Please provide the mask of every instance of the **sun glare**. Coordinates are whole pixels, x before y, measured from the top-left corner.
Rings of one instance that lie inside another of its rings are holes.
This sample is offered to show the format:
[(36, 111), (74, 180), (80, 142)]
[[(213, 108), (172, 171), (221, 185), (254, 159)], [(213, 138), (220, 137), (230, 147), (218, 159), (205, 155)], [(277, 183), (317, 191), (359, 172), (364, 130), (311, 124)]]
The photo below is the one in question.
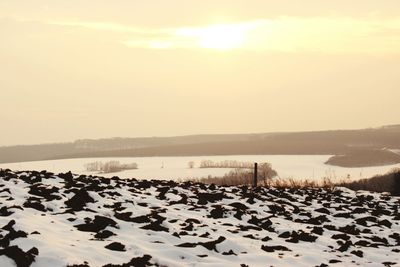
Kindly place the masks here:
[(238, 48), (242, 47), (244, 41), (245, 35), (244, 30), (238, 27), (223, 25), (219, 25), (215, 26), (211, 26), (202, 30), (200, 34), (200, 46), (206, 48), (213, 49), (226, 50), (231, 49)]
[(177, 34), (182, 36), (191, 37), (195, 38), (195, 41), (199, 47), (210, 49), (223, 50), (230, 50), (232, 49), (243, 48), (246, 37), (246, 33), (249, 29), (248, 25), (232, 24), (221, 24), (200, 28), (186, 28), (178, 30)]

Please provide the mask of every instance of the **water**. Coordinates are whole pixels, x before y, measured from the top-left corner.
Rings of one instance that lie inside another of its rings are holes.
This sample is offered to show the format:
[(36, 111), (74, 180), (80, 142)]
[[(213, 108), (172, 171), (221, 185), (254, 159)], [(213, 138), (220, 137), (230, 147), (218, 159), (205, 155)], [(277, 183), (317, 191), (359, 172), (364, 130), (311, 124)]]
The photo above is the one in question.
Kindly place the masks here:
[[(215, 168), (205, 169), (199, 168), (201, 160), (210, 160), (217, 162), (228, 160), (233, 160), (247, 162), (269, 162), (278, 173), (281, 178), (308, 179), (318, 180), (327, 177), (335, 179), (342, 179), (348, 176), (352, 179), (368, 178), (378, 174), (383, 174), (396, 167), (400, 167), (400, 164), (394, 165), (376, 167), (358, 168), (345, 168), (327, 165), (323, 164), (331, 156), (327, 155), (236, 155), (232, 156), (204, 156), (182, 157), (142, 157), (120, 158), (91, 158), (69, 159), (15, 163), (5, 164), (0, 164), (0, 168), (9, 168), (13, 170), (45, 170), (57, 173), (71, 171), (78, 174), (96, 174), (93, 172), (86, 172), (84, 165), (87, 163), (98, 161), (104, 162), (114, 160), (120, 161), (122, 163), (131, 163), (136, 162), (139, 168), (135, 170), (128, 170), (115, 173), (101, 174), (107, 177), (118, 176), (124, 178), (153, 179), (160, 179), (177, 180), (191, 178), (198, 178), (205, 177), (209, 175), (216, 176), (221, 176), (230, 171), (230, 169), (224, 168)], [(189, 168), (188, 164), (192, 160), (195, 164), (194, 168)]]

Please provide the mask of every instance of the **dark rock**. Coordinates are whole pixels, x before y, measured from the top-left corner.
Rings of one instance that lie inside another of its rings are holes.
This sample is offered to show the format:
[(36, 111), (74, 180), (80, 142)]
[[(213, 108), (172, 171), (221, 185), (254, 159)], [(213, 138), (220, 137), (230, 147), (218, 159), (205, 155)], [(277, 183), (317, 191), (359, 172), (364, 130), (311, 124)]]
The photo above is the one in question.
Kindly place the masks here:
[(17, 266), (18, 267), (28, 267), (34, 262), (35, 258), (39, 253), (37, 249), (35, 247), (26, 252), (23, 251), (23, 250), (16, 246), (11, 246), (3, 249), (0, 249), (0, 255), (3, 255), (13, 259)]
[(350, 236), (345, 234), (335, 234), (334, 236), (333, 234), (331, 238), (334, 239), (341, 239), (345, 241), (349, 240), (350, 238)]
[(4, 217), (9, 216), (15, 212), (13, 212), (9, 211), (7, 207), (4, 206), (0, 208), (0, 216)]
[(198, 244), (208, 249), (209, 250), (213, 250), (217, 252), (216, 247), (216, 245), (224, 241), (225, 239), (226, 241), (226, 238), (222, 236), (220, 236), (217, 240), (213, 241), (205, 242), (199, 242)]
[(223, 252), (222, 255), (236, 255), (234, 256), (238, 255), (231, 250), (227, 251), (229, 252)]
[(282, 233), (277, 237), (284, 238), (289, 238), (291, 235), (292, 234), (288, 231)]
[(2, 228), (9, 231), (4, 237), (5, 238), (0, 239), (0, 247), (8, 247), (10, 243), (10, 241), (14, 240), (18, 238), (25, 238), (29, 235), (25, 232), (20, 230), (19, 231), (15, 231), (12, 227), (16, 221), (12, 220), (5, 226)]
[(322, 227), (320, 227), (314, 226), (313, 231), (312, 229), (312, 233), (319, 235), (322, 235), (324, 231)]
[(196, 219), (192, 218), (188, 218), (188, 220), (187, 218), (185, 222), (187, 223), (191, 223), (200, 224), (200, 221)]
[(209, 250), (213, 250), (217, 252), (218, 252), (216, 249), (216, 245), (222, 242), (227, 238), (220, 236), (217, 240), (213, 241), (206, 242), (190, 243), (184, 243), (177, 245), (177, 247), (192, 248), (193, 248), (199, 245), (204, 247)]
[(151, 265), (150, 261), (152, 257), (151, 256), (146, 254), (145, 256), (133, 258), (130, 261), (130, 262), (122, 264), (114, 265), (116, 264), (109, 264), (102, 266), (105, 267), (142, 267), (151, 266)]
[(198, 237), (205, 238), (206, 238), (210, 236), (210, 234), (211, 233), (207, 232), (203, 234)]
[(60, 196), (54, 195), (52, 194), (58, 192), (59, 190), (58, 188), (53, 186), (53, 187), (50, 188), (41, 184), (35, 184), (31, 186), (30, 185), (30, 189), (28, 193), (34, 195), (42, 197), (49, 201), (56, 200), (54, 199), (60, 200), (61, 198)]
[(167, 218), (162, 218), (164, 219), (154, 221), (149, 224), (142, 227), (140, 228), (142, 229), (156, 231), (160, 231), (169, 232), (169, 229), (163, 226), (162, 227), (162, 222)]
[(400, 234), (398, 233), (394, 233), (388, 236), (393, 239), (397, 242), (397, 245), (400, 245)]
[(272, 222), (268, 219), (270, 218), (264, 218), (260, 219), (255, 216), (252, 216), (248, 223), (251, 224), (258, 226), (265, 230), (268, 230), (272, 224)]
[(382, 220), (378, 222), (378, 225), (388, 227), (386, 228), (391, 228), (392, 224), (391, 222), (385, 219), (386, 220)]
[(357, 256), (362, 258), (363, 256), (363, 252), (359, 250), (355, 250), (350, 252), (352, 253), (350, 254), (353, 254)]
[(343, 227), (340, 227), (337, 229), (338, 231), (352, 235), (358, 235), (360, 234), (360, 230), (354, 225), (347, 225)]
[(388, 244), (388, 240), (386, 238), (382, 238), (377, 236), (371, 236), (373, 237), (368, 237), (374, 242), (380, 243), (386, 245)]
[(395, 265), (398, 263), (394, 262), (383, 262), (382, 264), (386, 267), (392, 267), (390, 266)]
[(116, 234), (114, 234), (114, 233), (108, 230), (103, 230), (101, 231), (97, 233), (96, 233), (94, 237), (98, 239), (105, 239), (110, 237)]
[(352, 242), (350, 241), (346, 241), (345, 243), (341, 245), (338, 249), (338, 251), (342, 252), (347, 251), (352, 244)]
[(86, 261), (85, 263), (81, 264), (79, 264), (67, 265), (67, 267), (90, 267)]
[(225, 217), (224, 216), (224, 213), (225, 209), (220, 205), (215, 205), (213, 210), (211, 210), (210, 215), (208, 217), (216, 219), (221, 218)]
[(366, 216), (368, 217), (364, 217), (356, 219), (355, 222), (360, 225), (364, 226), (368, 226), (367, 222), (375, 222), (377, 221), (376, 217), (370, 216)]
[(46, 209), (44, 205), (37, 201), (33, 201), (27, 200), (28, 201), (24, 202), (23, 207), (27, 208), (31, 208), (35, 209), (39, 211), (46, 212)]
[(266, 242), (272, 240), (272, 238), (268, 236), (266, 236), (260, 240)]
[(169, 191), (170, 187), (159, 187), (158, 189), (157, 187), (157, 192), (159, 192), (159, 195), (157, 196), (156, 197), (161, 200), (166, 199), (166, 197), (165, 196), (168, 191)]
[(187, 243), (183, 243), (175, 246), (177, 246), (177, 247), (192, 248), (196, 247), (198, 245), (197, 243), (193, 243), (185, 242)]
[(132, 212), (126, 212), (124, 213), (115, 213), (115, 217), (118, 219), (129, 222), (140, 223), (150, 223), (151, 221), (149, 216), (145, 215), (140, 216), (131, 218)]
[(78, 230), (86, 232), (94, 232), (96, 233), (104, 229), (109, 226), (116, 228), (117, 227), (117, 223), (113, 220), (110, 218), (102, 216), (96, 215), (94, 220), (85, 224), (75, 225), (74, 228), (75, 226)]
[(235, 202), (230, 204), (229, 205), (229, 206), (234, 207), (236, 209), (241, 210), (243, 211), (248, 209), (249, 208), (245, 205), (239, 202)]
[(1, 228), (2, 229), (9, 231), (15, 230), (13, 228), (13, 227), (15, 224), (16, 223), (15, 220), (10, 220), (6, 225)]
[(125, 247), (126, 246), (118, 242), (115, 242), (111, 243), (104, 247), (110, 250), (117, 251), (126, 251)]
[(94, 200), (88, 193), (85, 189), (80, 189), (73, 197), (66, 201), (65, 202), (66, 205), (74, 211), (79, 211), (83, 209), (86, 205), (88, 203), (92, 203), (96, 202)]
[(358, 207), (354, 209), (351, 211), (351, 213), (356, 214), (363, 214), (367, 213), (367, 209)]
[(328, 209), (324, 208), (318, 208), (320, 209), (315, 209), (315, 211), (320, 213), (327, 214), (328, 214), (329, 216), (330, 212)]
[(371, 243), (365, 240), (360, 240), (356, 242), (355, 241), (354, 245), (359, 246), (367, 247), (371, 245)]
[(208, 203), (209, 202), (213, 203), (214, 202), (219, 201), (225, 198), (225, 197), (224, 193), (199, 193), (197, 194), (198, 200), (198, 204), (200, 205), (204, 205)]
[(182, 228), (181, 230), (186, 231), (193, 231), (193, 227), (194, 229), (193, 224), (194, 223), (189, 223), (187, 226)]
[(286, 247), (278, 245), (279, 246), (270, 246), (262, 245), (261, 249), (267, 252), (284, 251), (292, 251)]

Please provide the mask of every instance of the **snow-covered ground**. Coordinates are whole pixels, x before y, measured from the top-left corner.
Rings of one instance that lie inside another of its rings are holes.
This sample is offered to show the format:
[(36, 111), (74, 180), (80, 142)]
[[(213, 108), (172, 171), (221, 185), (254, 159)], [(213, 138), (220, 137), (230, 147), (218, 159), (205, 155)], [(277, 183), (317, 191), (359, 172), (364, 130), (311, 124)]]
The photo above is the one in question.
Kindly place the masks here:
[(0, 171), (0, 267), (74, 267), (99, 266), (116, 267), (139, 266), (346, 266), (394, 266), (400, 262), (400, 218), (399, 209), (400, 199), (383, 194), (362, 192), (357, 193), (343, 188), (330, 192), (323, 189), (284, 190), (260, 188), (253, 190), (246, 187), (221, 187), (210, 185), (127, 179), (92, 177), (64, 174)]
[[(234, 156), (216, 156), (172, 157), (147, 157), (125, 158), (90, 158), (27, 162), (6, 164), (0, 164), (0, 168), (9, 168), (15, 170), (46, 170), (54, 172), (63, 172), (72, 171), (73, 173), (94, 174), (85, 171), (84, 165), (89, 162), (100, 161), (104, 162), (112, 160), (116, 160), (122, 163), (129, 163), (136, 162), (140, 168), (136, 170), (129, 170), (116, 173), (102, 174), (107, 177), (117, 176), (126, 178), (149, 179), (168, 179), (177, 180), (189, 178), (198, 178), (205, 177), (209, 175), (216, 176), (221, 176), (230, 171), (227, 169), (203, 169), (199, 168), (201, 160), (210, 160), (217, 162), (228, 160), (234, 160), (244, 162), (270, 162), (281, 178), (308, 179), (320, 179), (324, 177), (343, 179), (350, 175), (351, 179), (368, 178), (378, 174), (383, 174), (395, 167), (400, 167), (400, 164), (394, 165), (376, 167), (358, 168), (343, 168), (324, 164), (330, 156), (326, 155), (238, 155)], [(190, 161), (195, 162), (195, 166), (192, 170), (187, 166)]]

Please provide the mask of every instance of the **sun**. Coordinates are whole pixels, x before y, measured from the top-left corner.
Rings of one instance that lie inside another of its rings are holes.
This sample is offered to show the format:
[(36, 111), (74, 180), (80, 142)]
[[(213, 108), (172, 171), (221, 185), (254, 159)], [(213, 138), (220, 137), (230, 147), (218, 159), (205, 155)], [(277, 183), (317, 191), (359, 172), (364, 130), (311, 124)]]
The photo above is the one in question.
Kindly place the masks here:
[(214, 25), (216, 26), (211, 26), (201, 29), (199, 33), (199, 43), (201, 47), (210, 49), (227, 50), (238, 48), (241, 48), (243, 45), (245, 37), (245, 31), (240, 27), (236, 27), (232, 25)]
[(218, 50), (230, 50), (234, 49), (243, 48), (245, 44), (246, 34), (250, 28), (248, 25), (234, 24), (220, 24), (216, 25), (212, 25), (204, 27), (194, 28), (181, 28), (176, 32), (178, 36), (183, 36), (191, 39), (186, 39), (193, 41), (192, 45), (195, 47)]

